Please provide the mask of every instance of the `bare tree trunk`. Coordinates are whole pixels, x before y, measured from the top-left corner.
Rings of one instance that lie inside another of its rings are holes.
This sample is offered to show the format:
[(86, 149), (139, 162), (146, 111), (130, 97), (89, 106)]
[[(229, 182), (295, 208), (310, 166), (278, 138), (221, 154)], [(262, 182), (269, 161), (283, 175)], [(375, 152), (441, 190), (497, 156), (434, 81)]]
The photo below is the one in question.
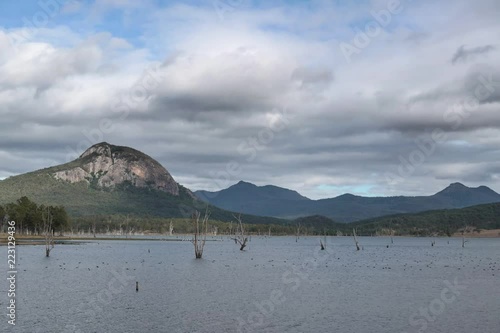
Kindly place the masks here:
[(45, 243), (46, 257), (50, 257), (50, 251), (54, 248), (53, 231), (53, 217), (50, 211), (50, 208), (47, 207), (42, 213), (43, 232), (44, 234), (45, 239)]
[(353, 234), (355, 245), (358, 252), (360, 250), (360, 246), (358, 240), (355, 229), (353, 229)]
[(234, 214), (233, 217), (237, 220), (240, 232), (238, 236), (234, 238), (236, 244), (238, 244), (239, 242), (240, 247), (240, 251), (243, 251), (246, 246), (247, 246), (248, 238), (245, 234), (243, 224), (241, 219), (241, 215), (240, 214), (237, 218)]
[(465, 247), (465, 243), (469, 242), (465, 238), (465, 233), (467, 233), (474, 230), (473, 229), (473, 228), (469, 226), (465, 226), (463, 230), (462, 231), (462, 245), (463, 249)]
[(195, 250), (195, 259), (201, 259), (203, 254), (204, 247), (206, 242), (206, 237), (208, 230), (208, 223), (209, 215), (208, 208), (200, 224), (200, 213), (197, 211), (194, 212), (192, 216), (192, 220), (194, 224), (195, 230), (192, 242), (194, 246)]
[(129, 215), (127, 214), (125, 221), (125, 230), (126, 238), (128, 238), (129, 234)]
[(296, 241), (297, 243), (299, 238), (301, 225), (299, 222), (296, 227)]

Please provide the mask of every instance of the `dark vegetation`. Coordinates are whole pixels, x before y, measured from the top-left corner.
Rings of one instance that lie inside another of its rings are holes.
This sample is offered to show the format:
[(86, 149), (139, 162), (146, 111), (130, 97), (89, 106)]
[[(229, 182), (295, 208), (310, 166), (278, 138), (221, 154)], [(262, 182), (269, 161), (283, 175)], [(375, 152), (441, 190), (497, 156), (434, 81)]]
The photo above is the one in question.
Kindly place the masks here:
[(500, 203), (489, 204), (474, 206), (460, 209), (440, 210), (430, 211), (412, 214), (404, 214), (394, 215), (360, 221), (346, 224), (342, 223), (337, 223), (325, 217), (319, 216), (314, 216), (297, 219), (302, 225), (306, 225), (312, 227), (317, 231), (324, 229), (326, 234), (333, 235), (340, 234), (351, 235), (354, 227), (358, 235), (367, 236), (375, 236), (379, 235), (390, 236), (394, 235), (399, 236), (450, 236), (465, 229), (471, 229), (475, 232), (482, 230), (500, 229)]
[[(190, 218), (165, 218), (151, 215), (123, 214), (76, 216), (70, 218), (64, 207), (58, 206), (39, 205), (25, 196), (13, 202), (0, 206), (0, 231), (4, 230), (8, 221), (16, 221), (16, 233), (21, 234), (38, 235), (42, 236), (44, 231), (44, 214), (50, 213), (53, 219), (51, 228), (55, 234), (65, 232), (76, 234), (82, 233), (95, 234), (117, 233), (123, 235), (131, 235), (139, 233), (150, 233), (169, 234), (171, 224), (175, 234), (191, 234), (196, 230)], [(268, 234), (269, 229), (273, 235), (286, 235), (294, 228), (288, 225), (289, 221), (270, 219), (279, 222), (274, 224), (246, 224), (246, 230), (253, 234)], [(227, 222), (219, 220), (210, 215), (209, 234), (215, 235), (220, 234), (232, 235), (236, 232), (238, 227), (235, 221)]]
[[(82, 232), (87, 233), (92, 233), (93, 226), (96, 225), (96, 233), (108, 233), (119, 232), (123, 235), (131, 235), (135, 233), (144, 233), (169, 234), (171, 221), (174, 234), (194, 234), (195, 228), (191, 218), (166, 218), (149, 216), (121, 215), (113, 215), (109, 216), (94, 216), (76, 217), (72, 219), (72, 229), (68, 230), (74, 233)], [(293, 232), (293, 227), (286, 224), (275, 224), (269, 225), (245, 223), (245, 230), (254, 235), (267, 235), (270, 227), (272, 235), (285, 235)], [(234, 235), (237, 231), (237, 221), (227, 222), (214, 219), (213, 215), (210, 215), (208, 230), (209, 235)], [(309, 231), (313, 233), (312, 227)]]
[[(26, 197), (22, 197), (15, 202), (0, 206), (0, 218), (1, 226), (0, 231), (5, 226), (7, 221), (16, 221), (16, 233), (21, 234), (43, 235), (44, 232), (50, 231), (55, 233), (67, 230), (70, 226), (71, 222), (65, 209), (61, 206), (51, 206), (39, 205), (32, 201)], [(51, 219), (50, 230), (47, 230), (47, 223), (45, 222), (47, 219)]]
[(360, 235), (370, 235), (381, 234), (390, 235), (390, 230), (394, 231), (396, 235), (424, 236), (431, 235), (450, 236), (455, 233), (461, 231), (469, 225), (476, 233), (482, 229), (488, 230), (491, 229), (500, 229), (500, 203), (494, 203), (458, 209), (429, 211), (415, 214), (406, 214), (390, 216), (356, 222), (352, 224)]
[[(56, 179), (50, 174), (64, 168), (59, 167), (52, 169), (46, 169), (9, 178), (0, 182), (0, 205), (12, 202), (23, 196), (36, 199), (39, 204), (58, 206), (63, 204), (69, 215), (75, 218), (89, 216), (107, 216), (128, 215), (164, 218), (190, 218), (195, 210), (205, 210), (207, 204), (192, 197), (191, 192), (180, 185), (180, 195), (176, 196), (160, 191), (143, 188), (138, 188), (130, 184), (122, 184), (113, 189), (96, 188), (83, 182), (74, 184)], [(252, 224), (283, 224), (288, 222), (278, 218), (241, 215), (245, 222)], [(233, 213), (213, 206), (209, 206), (212, 219), (220, 221), (229, 222), (233, 220)]]
[[(405, 235), (414, 236), (450, 236), (467, 228), (475, 232), (492, 229), (500, 229), (500, 203), (475, 206), (461, 209), (431, 211), (420, 213), (395, 215), (361, 221), (347, 224), (335, 222), (326, 217), (318, 215), (291, 220), (276, 220), (271, 223), (257, 223), (245, 222), (245, 233), (256, 235), (293, 235), (297, 233), (297, 226), (300, 225), (300, 235), (351, 235), (354, 228), (359, 236), (401, 236)], [(70, 232), (77, 235), (87, 233), (131, 235), (142, 233), (169, 234), (171, 225), (175, 234), (192, 234), (196, 230), (191, 218), (167, 218), (149, 215), (125, 214), (94, 215), (69, 217), (64, 207), (40, 205), (32, 201), (25, 196), (13, 202), (0, 207), (0, 219), (2, 226), (6, 225), (7, 220), (16, 220), (17, 232), (24, 234), (41, 235), (43, 231), (43, 212), (49, 210), (53, 218), (53, 229), (55, 233)], [(233, 218), (228, 221), (218, 219), (211, 214), (208, 226), (208, 235), (238, 235), (241, 227), (238, 219)], [(250, 217), (255, 220), (260, 218)]]

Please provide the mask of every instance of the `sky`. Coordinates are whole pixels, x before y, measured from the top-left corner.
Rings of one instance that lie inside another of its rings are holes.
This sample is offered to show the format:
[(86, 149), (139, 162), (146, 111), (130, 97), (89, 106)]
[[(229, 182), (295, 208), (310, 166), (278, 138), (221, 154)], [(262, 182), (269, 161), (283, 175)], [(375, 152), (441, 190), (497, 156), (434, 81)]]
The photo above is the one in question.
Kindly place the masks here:
[(333, 197), (346, 193), (369, 196), (430, 195), (457, 181), (469, 186), (486, 185), (500, 192), (500, 2), (496, 0), (414, 1), (410, 0), (294, 1), (209, 0), (205, 1), (127, 0), (20, 0), (0, 2), (0, 179), (71, 161), (92, 145), (101, 141), (132, 147), (150, 155), (167, 168), (177, 182), (193, 190), (219, 190), (243, 180), (260, 185), (271, 184), (293, 189), (312, 199)]

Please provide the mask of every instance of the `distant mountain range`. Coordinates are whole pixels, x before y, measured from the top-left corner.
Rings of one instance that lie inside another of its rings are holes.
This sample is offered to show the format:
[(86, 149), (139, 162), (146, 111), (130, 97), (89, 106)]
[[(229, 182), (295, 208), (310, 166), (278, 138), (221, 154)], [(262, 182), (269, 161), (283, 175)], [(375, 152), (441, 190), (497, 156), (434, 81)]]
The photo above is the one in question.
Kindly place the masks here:
[(196, 191), (195, 195), (202, 200), (223, 209), (260, 216), (268, 216), (291, 219), (308, 216), (317, 215), (325, 216), (335, 221), (344, 223), (362, 220), (389, 215), (444, 209), (454, 209), (483, 204), (500, 202), (500, 194), (485, 186), (471, 188), (459, 183), (452, 184), (443, 190), (431, 196), (425, 196), (407, 197), (403, 196), (391, 197), (365, 197), (346, 194), (333, 198), (317, 200), (308, 199), (295, 191), (275, 186), (257, 186), (247, 182), (242, 181), (226, 189), (216, 192)]
[(0, 182), (0, 205), (7, 204), (25, 196), (40, 204), (65, 207), (71, 216), (100, 216), (122, 214), (129, 214), (137, 216), (169, 217), (187, 217), (193, 209), (202, 211), (210, 204), (211, 219), (222, 221), (234, 221), (233, 212), (242, 213), (243, 222), (255, 224), (271, 224), (292, 225), (303, 223), (321, 230), (343, 223), (371, 219), (379, 217), (443, 209), (454, 209), (483, 204), (500, 202), (500, 195), (487, 187), (470, 188), (458, 183), (452, 184), (442, 191), (431, 196), (409, 197), (382, 197), (372, 198), (345, 194), (335, 198), (318, 200), (312, 200), (299, 194), (295, 191), (275, 186), (258, 186), (242, 181), (224, 190), (217, 192), (199, 191), (195, 193), (177, 183), (167, 170), (153, 158), (132, 148), (112, 145), (105, 142), (92, 146), (77, 159), (68, 163), (8, 178)]

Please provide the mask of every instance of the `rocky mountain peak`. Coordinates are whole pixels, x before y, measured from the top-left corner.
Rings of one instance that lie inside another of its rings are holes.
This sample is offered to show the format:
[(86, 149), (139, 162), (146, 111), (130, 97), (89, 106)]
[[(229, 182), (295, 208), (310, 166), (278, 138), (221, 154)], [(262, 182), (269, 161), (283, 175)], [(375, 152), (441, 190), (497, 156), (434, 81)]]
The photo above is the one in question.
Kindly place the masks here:
[(112, 145), (108, 144), (107, 142), (103, 142), (92, 146), (85, 151), (80, 157), (80, 158), (84, 158), (93, 154), (110, 157), (112, 156), (111, 149), (112, 151)]
[(139, 188), (148, 188), (163, 191), (175, 195), (179, 195), (179, 187), (173, 178), (165, 168), (158, 162), (149, 156), (137, 150), (127, 147), (115, 146), (104, 142), (92, 146), (88, 149), (76, 160), (67, 164), (65, 169), (53, 173), (55, 178), (73, 183), (86, 182), (91, 186), (98, 188), (105, 188), (112, 189), (121, 184), (130, 184)]

